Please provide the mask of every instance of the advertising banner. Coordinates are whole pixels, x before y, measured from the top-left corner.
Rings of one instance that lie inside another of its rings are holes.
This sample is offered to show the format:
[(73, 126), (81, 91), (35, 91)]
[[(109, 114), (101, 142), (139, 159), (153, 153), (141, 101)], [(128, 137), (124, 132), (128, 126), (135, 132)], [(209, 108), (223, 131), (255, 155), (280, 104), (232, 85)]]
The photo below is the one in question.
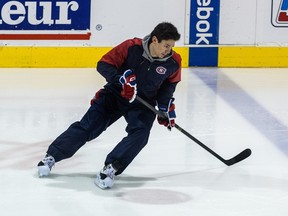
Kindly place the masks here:
[[(217, 66), (218, 60), (218, 47), (204, 47), (210, 45), (218, 45), (219, 41), (219, 22), (220, 4), (220, 0), (190, 0), (190, 26), (189, 41), (189, 45), (197, 45), (190, 48), (190, 52), (189, 65), (194, 66)], [(199, 45), (199, 47), (196, 46)]]
[(272, 4), (271, 11), (272, 9), (271, 16), (271, 21), (273, 26), (276, 27), (288, 27), (288, 0), (272, 0)]
[(218, 44), (219, 38), (218, 40), (219, 30), (219, 16), (220, 0), (191, 0), (190, 7), (190, 31), (189, 44), (204, 45)]
[(91, 34), (90, 31), (90, 18), (91, 4), (90, 0), (75, 0), (71, 1), (67, 0), (55, 0), (35, 1), (19, 0), (15, 1), (7, 0), (0, 0), (0, 39), (11, 40), (30, 40), (57, 40), (61, 39), (66, 40), (89, 40)]

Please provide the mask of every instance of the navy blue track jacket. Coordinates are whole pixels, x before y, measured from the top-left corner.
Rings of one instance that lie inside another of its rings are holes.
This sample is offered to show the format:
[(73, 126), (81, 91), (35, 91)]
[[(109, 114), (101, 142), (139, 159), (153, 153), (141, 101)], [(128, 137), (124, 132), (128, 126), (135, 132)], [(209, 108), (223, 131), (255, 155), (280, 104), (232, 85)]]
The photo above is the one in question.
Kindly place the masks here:
[(115, 83), (119, 83), (119, 78), (127, 69), (131, 69), (136, 74), (137, 90), (137, 95), (138, 95), (150, 103), (155, 105), (156, 101), (160, 104), (166, 106), (172, 97), (177, 84), (181, 79), (181, 56), (173, 51), (167, 57), (156, 59), (151, 57), (148, 47), (148, 42), (150, 37), (149, 35), (142, 39), (136, 38), (127, 40), (115, 47), (101, 58), (97, 65), (97, 71), (105, 78), (108, 83), (107, 85)]

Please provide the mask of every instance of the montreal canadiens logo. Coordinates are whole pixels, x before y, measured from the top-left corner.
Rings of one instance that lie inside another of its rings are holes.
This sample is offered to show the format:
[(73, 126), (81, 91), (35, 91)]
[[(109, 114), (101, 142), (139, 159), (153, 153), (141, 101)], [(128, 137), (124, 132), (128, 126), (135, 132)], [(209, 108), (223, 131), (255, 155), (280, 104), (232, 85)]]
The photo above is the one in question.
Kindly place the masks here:
[(156, 72), (159, 74), (165, 74), (167, 70), (167, 69), (161, 66), (160, 66), (156, 68)]

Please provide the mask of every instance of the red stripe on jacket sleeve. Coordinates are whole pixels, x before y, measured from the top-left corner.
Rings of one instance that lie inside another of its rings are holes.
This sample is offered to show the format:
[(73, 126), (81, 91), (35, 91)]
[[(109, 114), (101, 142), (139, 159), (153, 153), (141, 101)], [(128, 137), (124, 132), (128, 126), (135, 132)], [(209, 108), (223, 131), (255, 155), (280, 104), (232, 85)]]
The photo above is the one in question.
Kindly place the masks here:
[(181, 57), (178, 53), (174, 52), (172, 56), (172, 58), (176, 61), (179, 66), (179, 67), (176, 72), (172, 74), (172, 75), (168, 77), (168, 80), (172, 83), (176, 83), (180, 81), (181, 81), (181, 61), (182, 61)]
[(123, 42), (111, 50), (100, 59), (100, 61), (102, 61), (112, 65), (116, 67), (117, 69), (121, 67), (121, 66), (127, 58), (128, 54), (128, 48), (134, 45), (138, 45), (142, 44), (142, 40), (137, 38), (134, 39), (129, 39)]

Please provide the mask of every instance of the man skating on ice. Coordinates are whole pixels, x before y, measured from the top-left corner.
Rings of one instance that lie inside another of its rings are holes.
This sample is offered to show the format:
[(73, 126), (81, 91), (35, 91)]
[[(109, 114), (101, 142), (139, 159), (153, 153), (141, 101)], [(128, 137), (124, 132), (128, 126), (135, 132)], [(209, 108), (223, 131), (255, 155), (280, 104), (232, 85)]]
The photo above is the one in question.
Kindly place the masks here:
[(103, 189), (110, 188), (114, 185), (114, 176), (122, 173), (142, 149), (147, 144), (151, 129), (156, 116), (152, 111), (147, 108), (134, 98), (138, 95), (149, 103), (165, 113), (167, 117), (157, 117), (158, 122), (170, 129), (175, 126), (175, 118), (176, 118), (173, 94), (177, 84), (181, 78), (181, 56), (172, 50), (180, 36), (176, 28), (172, 23), (164, 22), (157, 25), (150, 34), (142, 39), (136, 38), (127, 40), (115, 47), (101, 58), (97, 65), (97, 71), (106, 79), (107, 83), (103, 88), (96, 92), (91, 102), (91, 106), (80, 121), (71, 124), (69, 128), (53, 141), (48, 148), (46, 155), (38, 165), (38, 172), (40, 177), (49, 175), (51, 170), (55, 163), (71, 157), (87, 142), (96, 138), (113, 123), (123, 116), (127, 123), (126, 131), (128, 135), (123, 138), (107, 156), (103, 168), (96, 175), (95, 184)]

